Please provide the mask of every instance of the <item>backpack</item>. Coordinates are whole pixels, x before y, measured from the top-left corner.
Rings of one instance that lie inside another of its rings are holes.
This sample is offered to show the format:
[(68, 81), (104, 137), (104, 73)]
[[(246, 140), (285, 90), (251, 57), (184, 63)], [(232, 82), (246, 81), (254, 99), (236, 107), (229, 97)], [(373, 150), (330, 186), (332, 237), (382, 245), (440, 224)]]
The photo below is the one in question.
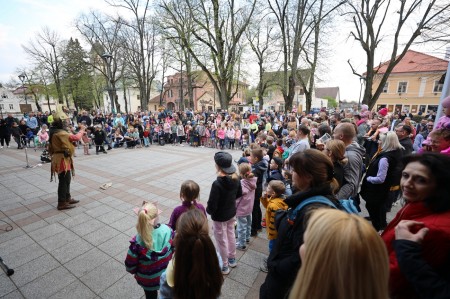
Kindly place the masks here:
[(339, 200), (340, 206), (336, 206), (332, 201), (325, 197), (320, 195), (318, 196), (314, 196), (307, 199), (303, 201), (294, 209), (289, 210), (287, 214), (287, 221), (292, 225), (293, 225), (297, 215), (300, 210), (306, 206), (313, 203), (319, 203), (327, 205), (335, 209), (338, 209), (351, 214), (358, 214), (357, 210), (353, 203), (352, 199)]

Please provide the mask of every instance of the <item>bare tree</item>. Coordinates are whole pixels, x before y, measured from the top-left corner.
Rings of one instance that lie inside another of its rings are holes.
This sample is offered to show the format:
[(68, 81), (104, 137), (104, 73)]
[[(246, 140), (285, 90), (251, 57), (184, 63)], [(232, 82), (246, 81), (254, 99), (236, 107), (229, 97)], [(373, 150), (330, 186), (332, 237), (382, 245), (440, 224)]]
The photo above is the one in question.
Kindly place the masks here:
[(254, 17), (260, 21), (258, 23), (254, 22), (249, 25), (245, 33), (251, 49), (256, 56), (259, 72), (259, 78), (257, 88), (256, 88), (259, 105), (262, 108), (264, 104), (264, 94), (269, 87), (276, 85), (276, 81), (265, 75), (267, 70), (277, 57), (274, 55), (280, 51), (272, 45), (275, 43), (274, 28), (274, 21), (266, 14), (266, 11), (261, 11)]
[(282, 75), (280, 87), (285, 100), (286, 110), (291, 110), (297, 82), (297, 72), (302, 43), (301, 43), (303, 35), (305, 34), (304, 29), (308, 12), (307, 8), (308, 0), (268, 0), (269, 7), (278, 24), (278, 34), (280, 38), (283, 57), (282, 64)]
[[(108, 90), (111, 100), (111, 108), (113, 111), (115, 106), (118, 112), (122, 111), (117, 96), (116, 84), (122, 75), (123, 67), (123, 62), (121, 48), (123, 41), (120, 31), (122, 24), (115, 19), (95, 11), (91, 11), (87, 14), (81, 15), (75, 23), (75, 26), (82, 36), (91, 45), (91, 60), (89, 62), (96, 72), (101, 73), (109, 82)], [(111, 54), (111, 61), (109, 66), (106, 60), (104, 54)]]
[[(375, 105), (393, 69), (402, 59), (413, 43), (420, 40), (422, 36), (427, 40), (436, 33), (438, 28), (442, 28), (442, 18), (450, 13), (450, 2), (443, 0), (434, 0), (426, 1), (420, 0), (404, 1), (380, 0), (376, 1), (366, 0), (360, 0), (358, 1), (348, 1), (349, 13), (354, 29), (350, 34), (360, 45), (367, 57), (365, 74), (362, 74), (357, 72), (352, 65), (349, 58), (348, 62), (354, 74), (361, 78), (365, 79), (365, 86), (363, 100), (362, 102), (368, 105), (370, 109)], [(384, 65), (386, 68), (383, 74), (378, 73), (375, 60), (378, 48), (383, 41), (391, 45), (390, 56), (390, 60)], [(387, 15), (397, 14), (395, 25), (387, 22)], [(373, 91), (373, 85), (375, 80), (379, 82)], [(387, 32), (392, 32), (393, 29), (394, 33), (391, 37), (387, 36)]]
[(121, 33), (123, 37), (123, 42), (122, 46), (124, 49), (123, 56), (126, 62), (129, 66), (130, 71), (134, 74), (135, 79), (139, 86), (140, 94), (141, 107), (146, 110), (150, 99), (151, 89), (152, 83), (157, 73), (155, 60), (156, 50), (157, 31), (154, 23), (151, 19), (154, 17), (148, 14), (149, 10), (150, 0), (141, 1), (137, 0), (104, 0), (110, 5), (132, 15), (131, 21), (123, 17), (117, 19), (122, 23), (121, 29)]
[[(246, 2), (230, 0), (225, 3), (218, 0), (186, 0), (176, 1), (162, 0), (160, 5), (168, 16), (166, 26), (176, 32), (182, 43), (199, 67), (205, 72), (219, 97), (222, 109), (228, 109), (228, 104), (237, 92), (239, 63), (243, 47), (241, 39), (252, 17), (257, 0), (253, 0)], [(193, 20), (193, 28), (187, 32), (192, 33), (193, 41), (189, 40), (185, 30), (186, 20)], [(209, 59), (205, 60), (206, 55)]]
[(302, 57), (306, 67), (306, 71), (303, 73), (298, 72), (297, 77), (298, 81), (302, 87), (306, 101), (306, 110), (307, 112), (311, 111), (312, 98), (314, 93), (318, 64), (320, 57), (320, 53), (326, 43), (323, 41), (322, 36), (324, 31), (330, 23), (332, 23), (334, 14), (340, 6), (344, 5), (346, 1), (315, 0), (309, 10), (309, 15), (307, 18), (307, 25), (302, 43), (305, 46), (301, 47)]
[(44, 68), (52, 76), (57, 92), (59, 103), (63, 104), (63, 95), (61, 87), (60, 76), (61, 68), (63, 61), (60, 49), (61, 40), (58, 34), (47, 27), (43, 27), (41, 32), (38, 33), (34, 40), (30, 40), (26, 46), (22, 45), (23, 48), (34, 64)]

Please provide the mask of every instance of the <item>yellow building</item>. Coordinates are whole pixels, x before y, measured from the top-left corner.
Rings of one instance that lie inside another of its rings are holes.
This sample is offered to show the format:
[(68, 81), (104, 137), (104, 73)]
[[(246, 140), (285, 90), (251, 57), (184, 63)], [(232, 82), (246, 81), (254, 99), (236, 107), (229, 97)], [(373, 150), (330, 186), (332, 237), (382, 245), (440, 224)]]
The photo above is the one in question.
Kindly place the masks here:
[[(443, 76), (447, 69), (448, 61), (422, 53), (417, 52), (409, 49), (402, 60), (396, 65), (391, 73), (377, 102), (376, 107), (377, 111), (385, 106), (390, 113), (395, 112), (400, 112), (406, 110), (416, 115), (420, 112), (425, 113), (429, 111), (437, 111), (443, 86)], [(373, 91), (379, 86), (381, 76), (386, 70), (389, 61), (382, 64), (378, 67), (378, 75), (374, 78)]]

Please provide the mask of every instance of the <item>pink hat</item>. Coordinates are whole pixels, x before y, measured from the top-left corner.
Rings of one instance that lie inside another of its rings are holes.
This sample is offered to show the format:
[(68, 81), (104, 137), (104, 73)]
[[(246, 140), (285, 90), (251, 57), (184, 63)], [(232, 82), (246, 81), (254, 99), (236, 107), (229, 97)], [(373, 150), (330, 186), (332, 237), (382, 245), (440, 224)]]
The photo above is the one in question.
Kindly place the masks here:
[(449, 96), (445, 98), (444, 98), (442, 102), (442, 107), (445, 108), (449, 108), (450, 106), (450, 96)]
[(379, 110), (378, 113), (379, 114), (383, 116), (383, 117), (387, 115), (388, 109), (387, 108), (383, 108)]

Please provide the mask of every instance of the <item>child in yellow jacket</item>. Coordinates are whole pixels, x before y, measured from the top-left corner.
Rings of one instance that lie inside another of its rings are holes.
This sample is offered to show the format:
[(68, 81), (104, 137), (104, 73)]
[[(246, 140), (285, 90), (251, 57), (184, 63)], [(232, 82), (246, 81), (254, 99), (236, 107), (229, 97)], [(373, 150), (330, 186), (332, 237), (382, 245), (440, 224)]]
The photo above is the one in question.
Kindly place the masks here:
[(269, 241), (269, 253), (274, 248), (277, 237), (277, 232), (275, 226), (275, 215), (277, 210), (287, 210), (288, 206), (284, 201), (283, 195), (285, 191), (285, 186), (283, 182), (279, 180), (274, 180), (269, 182), (266, 191), (260, 199), (261, 202), (266, 209), (266, 214), (265, 214), (267, 226), (267, 234)]

